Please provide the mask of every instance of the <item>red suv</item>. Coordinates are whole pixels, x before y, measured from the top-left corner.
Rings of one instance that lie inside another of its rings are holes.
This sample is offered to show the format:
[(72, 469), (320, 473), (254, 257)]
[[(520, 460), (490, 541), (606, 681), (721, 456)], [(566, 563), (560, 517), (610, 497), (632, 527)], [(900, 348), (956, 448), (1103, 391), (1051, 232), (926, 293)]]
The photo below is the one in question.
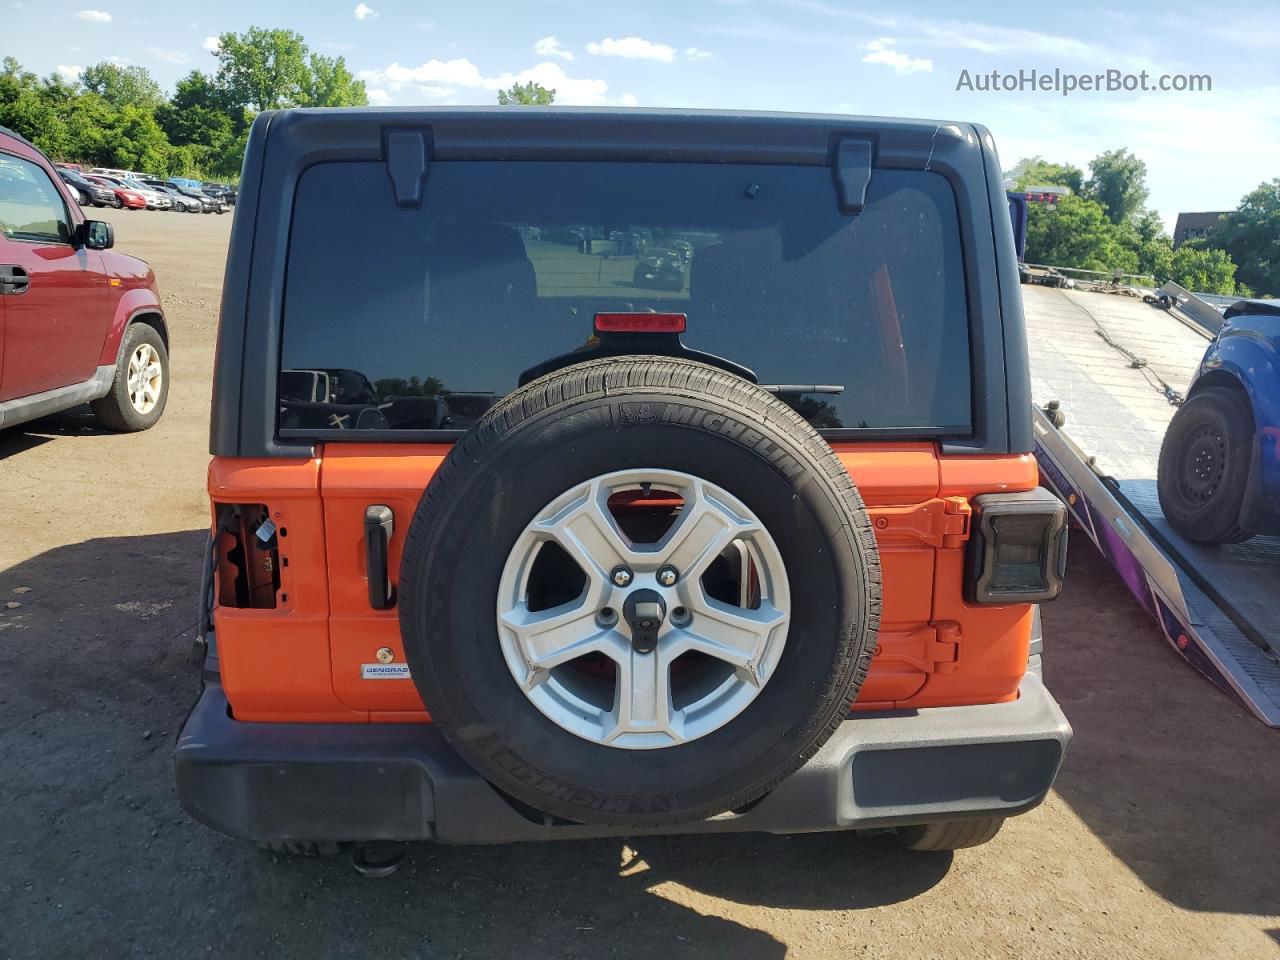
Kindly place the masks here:
[(160, 420), (168, 391), (168, 333), (152, 270), (140, 259), (109, 251), (115, 241), (111, 224), (85, 219), (77, 204), (69, 203), (50, 161), (26, 139), (0, 126), (0, 429), (89, 402), (97, 419), (104, 427), (121, 431), (143, 430)]

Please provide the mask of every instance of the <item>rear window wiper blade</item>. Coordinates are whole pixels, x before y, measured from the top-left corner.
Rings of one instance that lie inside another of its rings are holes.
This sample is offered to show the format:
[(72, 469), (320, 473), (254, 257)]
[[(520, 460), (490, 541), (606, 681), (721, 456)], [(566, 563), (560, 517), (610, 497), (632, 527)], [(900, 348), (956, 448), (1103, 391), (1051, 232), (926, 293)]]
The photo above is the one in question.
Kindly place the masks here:
[(845, 385), (821, 384), (759, 384), (760, 388), (768, 392), (776, 394), (803, 394), (807, 393), (830, 394), (842, 394), (845, 389)]

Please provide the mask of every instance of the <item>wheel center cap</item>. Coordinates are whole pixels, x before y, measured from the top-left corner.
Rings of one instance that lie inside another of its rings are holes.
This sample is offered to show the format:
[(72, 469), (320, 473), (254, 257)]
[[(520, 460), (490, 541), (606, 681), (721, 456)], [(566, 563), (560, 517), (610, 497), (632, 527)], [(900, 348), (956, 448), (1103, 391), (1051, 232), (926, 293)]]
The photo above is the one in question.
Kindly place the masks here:
[(637, 653), (650, 653), (655, 649), (660, 628), (666, 616), (666, 606), (661, 594), (654, 590), (645, 588), (632, 591), (624, 601), (622, 613), (630, 628), (633, 648)]

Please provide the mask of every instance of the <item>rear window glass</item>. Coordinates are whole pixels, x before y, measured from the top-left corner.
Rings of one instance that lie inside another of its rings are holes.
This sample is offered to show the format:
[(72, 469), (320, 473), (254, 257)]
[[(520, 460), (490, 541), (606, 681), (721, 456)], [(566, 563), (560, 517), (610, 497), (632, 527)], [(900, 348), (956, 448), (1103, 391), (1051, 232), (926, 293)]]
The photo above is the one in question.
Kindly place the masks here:
[(830, 167), (602, 162), (449, 161), (431, 163), (420, 210), (400, 210), (382, 163), (326, 163), (308, 168), (298, 184), (291, 234), (284, 305), (279, 424), (283, 430), (464, 429), (520, 383), (522, 373), (552, 358), (588, 346), (596, 312), (652, 311), (688, 314), (684, 344), (751, 368), (762, 383), (820, 429), (861, 428), (955, 435), (971, 433), (969, 339), (959, 233), (953, 192), (943, 176), (917, 171), (875, 171), (861, 215), (839, 213)]

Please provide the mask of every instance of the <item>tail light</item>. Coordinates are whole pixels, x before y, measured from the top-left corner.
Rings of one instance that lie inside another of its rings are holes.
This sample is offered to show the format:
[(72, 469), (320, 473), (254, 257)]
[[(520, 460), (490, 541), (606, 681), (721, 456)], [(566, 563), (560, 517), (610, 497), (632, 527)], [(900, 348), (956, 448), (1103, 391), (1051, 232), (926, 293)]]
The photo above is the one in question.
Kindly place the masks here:
[(1008, 604), (1041, 602), (1054, 599), (1060, 594), (1065, 573), (1068, 536), (1066, 506), (1043, 487), (1029, 492), (981, 495), (972, 500), (973, 518), (967, 558), (966, 596), (969, 602), (981, 604)]

